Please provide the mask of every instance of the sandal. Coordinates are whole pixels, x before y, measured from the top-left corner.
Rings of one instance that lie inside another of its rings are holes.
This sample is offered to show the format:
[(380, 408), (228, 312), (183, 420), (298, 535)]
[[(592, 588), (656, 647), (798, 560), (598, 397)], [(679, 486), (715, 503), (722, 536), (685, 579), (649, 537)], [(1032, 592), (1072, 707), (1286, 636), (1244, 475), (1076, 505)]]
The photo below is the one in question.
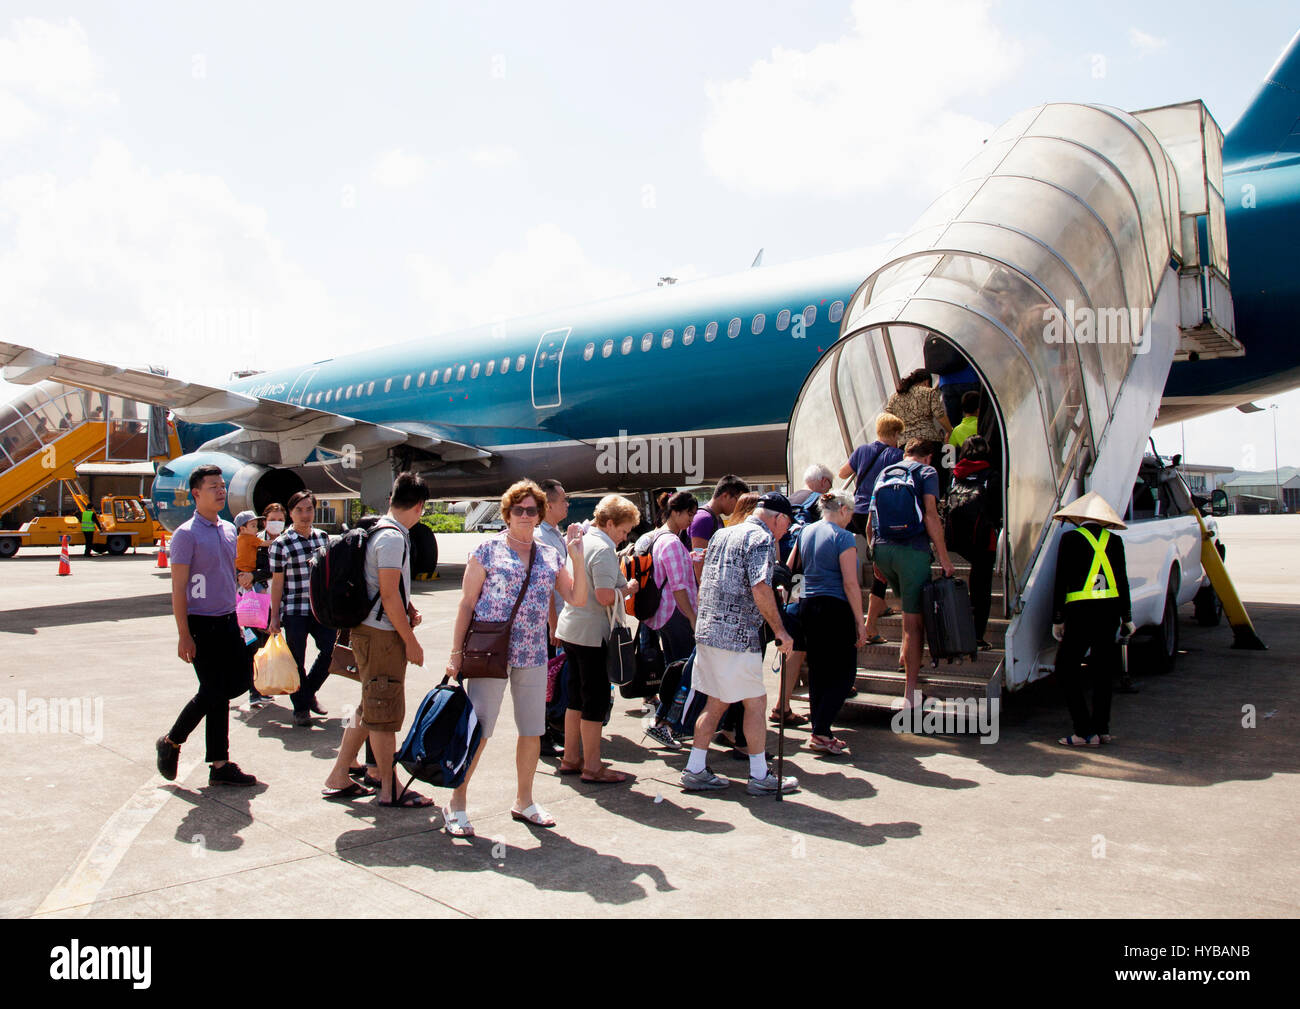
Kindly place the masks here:
[(337, 789), (321, 788), (322, 797), (328, 800), (349, 799), (375, 795), (375, 790), (356, 782), (353, 782), (347, 786)]
[(1100, 734), (1098, 738), (1099, 738), (1101, 744), (1112, 744), (1118, 738), (1110, 734)]
[(615, 771), (607, 767), (601, 767), (598, 771), (594, 772), (594, 776), (589, 776), (588, 772), (584, 770), (580, 780), (587, 783), (625, 783), (632, 779), (629, 775)]
[(510, 813), (513, 820), (544, 828), (551, 828), (556, 826), (556, 821), (541, 807), (533, 803), (521, 811), (512, 807)]
[(812, 735), (807, 745), (809, 749), (818, 752), (822, 752), (832, 755), (841, 755), (847, 751), (847, 744), (836, 737), (825, 737)]
[(581, 763), (575, 764), (570, 764), (561, 759), (558, 768), (558, 774), (563, 775), (581, 774), (583, 768)]
[(1075, 734), (1057, 739), (1058, 744), (1069, 747), (1095, 747), (1100, 745), (1101, 741), (1099, 737), (1095, 735), (1087, 738), (1081, 737)]
[(883, 635), (875, 634), (874, 636), (870, 637), (866, 640), (866, 645), (880, 645), (889, 643)]
[(452, 811), (449, 807), (443, 811), (444, 823), (444, 829), (448, 835), (460, 838), (471, 838), (475, 836), (475, 832), (468, 818), (466, 810)]
[(803, 725), (810, 721), (810, 717), (795, 713), (790, 709), (786, 709), (783, 715), (775, 709), (769, 714), (769, 723), (777, 725), (781, 725), (783, 720), (786, 727), (798, 727)]
[(377, 805), (392, 808), (423, 808), (433, 805), (433, 800), (419, 793), (407, 791), (404, 795), (387, 802), (377, 798), (375, 801)]

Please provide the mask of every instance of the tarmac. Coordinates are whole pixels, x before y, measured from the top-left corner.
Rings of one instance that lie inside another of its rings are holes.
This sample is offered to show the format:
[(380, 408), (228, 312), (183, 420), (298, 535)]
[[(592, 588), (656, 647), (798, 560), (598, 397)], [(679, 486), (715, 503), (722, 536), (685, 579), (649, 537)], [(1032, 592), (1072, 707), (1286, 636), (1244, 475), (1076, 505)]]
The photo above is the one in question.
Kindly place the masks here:
[[(1233, 651), (1229, 627), (1200, 628), (1182, 611), (1182, 654), (1173, 673), (1147, 676), (1135, 660), (1140, 693), (1115, 697), (1113, 746), (1075, 751), (1055, 744), (1069, 722), (1050, 682), (1007, 697), (994, 745), (967, 736), (895, 734), (888, 714), (853, 716), (836, 732), (850, 743), (850, 757), (817, 757), (805, 749), (806, 730), (787, 732), (786, 768), (802, 785), (782, 802), (745, 794), (746, 767), (715, 748), (710, 765), (733, 782), (723, 794), (685, 794), (677, 782), (687, 756), (643, 746), (639, 703), (617, 698), (602, 756), (637, 779), (630, 785), (577, 784), (544, 758), (534, 792), (559, 823), (548, 832), (513, 821), (514, 731), (506, 710), (472, 785), (469, 812), (479, 837), (457, 841), (442, 832), (439, 813), (322, 800), (319, 791), (341, 735), (339, 714), (357, 701), (357, 684), (333, 676), (319, 694), (330, 714), (307, 729), (294, 726), (286, 699), (254, 712), (231, 707), (231, 756), (263, 783), (252, 789), (207, 788), (201, 726), (183, 750), (178, 780), (166, 784), (155, 771), (153, 745), (195, 690), (194, 673), (177, 658), (167, 571), (156, 570), (153, 551), (121, 557), (72, 558), (72, 577), (57, 577), (57, 550), (31, 548), (0, 564), (0, 814), (0, 914), (9, 917), (461, 917), (673, 916), (1279, 917), (1296, 915), (1298, 771), (1296, 655), (1300, 634), (1300, 517), (1247, 516), (1219, 519), (1230, 571), (1269, 652)], [(407, 714), (442, 676), (467, 552), (479, 536), (440, 536), (441, 579), (415, 583), (427, 664), (408, 673)], [(441, 802), (447, 792), (416, 784)]]

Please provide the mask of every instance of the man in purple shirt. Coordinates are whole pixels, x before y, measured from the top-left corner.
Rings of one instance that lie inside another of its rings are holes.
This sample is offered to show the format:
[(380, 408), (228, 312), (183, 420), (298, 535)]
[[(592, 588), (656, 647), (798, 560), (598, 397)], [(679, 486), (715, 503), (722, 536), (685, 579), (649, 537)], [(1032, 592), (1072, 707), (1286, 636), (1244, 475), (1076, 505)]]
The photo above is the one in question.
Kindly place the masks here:
[[(722, 477), (716, 485), (711, 499), (698, 509), (687, 530), (692, 550), (704, 549), (715, 532), (723, 527), (725, 518), (734, 511), (738, 498), (750, 490), (747, 483), (732, 473)], [(694, 561), (694, 570), (698, 582), (703, 566), (702, 554), (699, 559)]]
[(200, 683), (198, 693), (186, 704), (169, 733), (156, 741), (158, 771), (166, 781), (176, 778), (180, 747), (201, 721), (206, 720), (206, 761), (210, 763), (209, 785), (253, 786), (258, 780), (228, 760), (229, 736), (228, 700), (248, 690), (251, 682), (251, 656), (244, 643), (236, 617), (236, 533), (233, 525), (218, 517), (226, 499), (226, 485), (218, 465), (198, 466), (190, 475), (190, 491), (195, 503), (195, 515), (176, 530), (171, 539), (172, 608), (179, 634), (178, 657), (192, 665)]

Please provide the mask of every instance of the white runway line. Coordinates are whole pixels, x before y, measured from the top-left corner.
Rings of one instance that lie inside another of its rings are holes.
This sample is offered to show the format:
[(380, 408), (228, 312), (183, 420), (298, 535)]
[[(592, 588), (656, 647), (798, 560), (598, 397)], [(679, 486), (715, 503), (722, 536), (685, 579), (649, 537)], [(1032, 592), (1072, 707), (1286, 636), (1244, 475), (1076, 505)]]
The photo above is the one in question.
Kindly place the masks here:
[[(99, 894), (134, 841), (174, 794), (160, 786), (166, 782), (156, 773), (143, 785), (110, 817), (74, 868), (67, 873), (47, 896), (32, 915), (38, 915), (72, 909), (72, 916), (83, 917), (88, 914)], [(202, 761), (195, 759), (178, 768), (177, 782), (185, 781)]]

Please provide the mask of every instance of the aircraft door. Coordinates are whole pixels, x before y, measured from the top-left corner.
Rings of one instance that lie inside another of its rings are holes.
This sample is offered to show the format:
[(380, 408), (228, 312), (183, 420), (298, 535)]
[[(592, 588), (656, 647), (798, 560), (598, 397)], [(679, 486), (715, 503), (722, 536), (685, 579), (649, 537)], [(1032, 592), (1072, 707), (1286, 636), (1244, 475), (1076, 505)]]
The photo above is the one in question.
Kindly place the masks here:
[(304, 397), (309, 383), (319, 369), (312, 367), (300, 374), (292, 386), (286, 401), (290, 404), (299, 405)]
[(532, 402), (536, 409), (556, 407), (561, 405), (560, 373), (564, 349), (572, 327), (564, 327), (546, 331), (541, 334), (533, 360), (531, 386)]

